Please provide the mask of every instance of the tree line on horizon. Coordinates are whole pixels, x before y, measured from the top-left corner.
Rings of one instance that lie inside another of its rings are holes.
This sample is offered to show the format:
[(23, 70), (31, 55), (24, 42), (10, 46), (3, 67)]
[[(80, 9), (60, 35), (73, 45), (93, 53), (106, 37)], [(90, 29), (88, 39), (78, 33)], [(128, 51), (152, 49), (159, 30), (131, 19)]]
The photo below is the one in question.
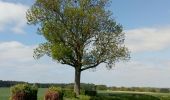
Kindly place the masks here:
[[(106, 85), (97, 85), (90, 83), (81, 83), (81, 89), (86, 90), (104, 90), (119, 91), (127, 91), (142, 92), (149, 92), (164, 93), (170, 93), (170, 88), (162, 88), (146, 87), (119, 87), (113, 86), (109, 87)], [(13, 86), (17, 84), (23, 84), (27, 83), (28, 84), (32, 84), (37, 85), (38, 88), (49, 88), (51, 86), (55, 86), (68, 89), (74, 89), (74, 83), (32, 83), (21, 81), (6, 81), (0, 80), (0, 87), (9, 87)]]

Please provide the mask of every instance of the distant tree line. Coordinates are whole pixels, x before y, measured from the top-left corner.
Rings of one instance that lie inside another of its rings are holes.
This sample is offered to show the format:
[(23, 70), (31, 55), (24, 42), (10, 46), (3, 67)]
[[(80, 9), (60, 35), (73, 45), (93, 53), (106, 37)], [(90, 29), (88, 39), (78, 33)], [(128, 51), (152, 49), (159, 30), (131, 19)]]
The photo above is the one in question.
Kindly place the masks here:
[(0, 87), (10, 87), (17, 84), (27, 83), (29, 82), (17, 81), (6, 81), (0, 80)]
[(169, 93), (170, 92), (170, 88), (158, 88), (144, 87), (108, 87), (109, 90), (118, 91), (129, 91), (142, 92), (156, 92), (161, 93), (159, 92), (164, 93)]
[[(164, 93), (170, 93), (170, 88), (159, 88), (143, 87), (118, 87), (112, 86), (114, 87), (108, 87), (105, 85), (98, 85), (86, 83), (81, 83), (81, 89), (86, 90), (105, 90), (120, 91), (128, 91), (143, 92), (156, 92), (161, 93), (159, 92)], [(6, 81), (0, 80), (0, 87), (9, 87), (13, 86), (17, 84), (27, 83), (33, 85), (33, 84), (39, 87), (40, 88), (47, 88), (51, 86), (62, 87), (60, 88), (74, 89), (74, 83), (66, 83), (68, 84), (64, 83), (30, 83), (22, 81)]]
[[(13, 86), (17, 84), (21, 84), (25, 83), (38, 86), (40, 88), (47, 88), (51, 86), (53, 86), (65, 88), (70, 89), (74, 89), (74, 83), (66, 83), (68, 84), (64, 83), (30, 83), (22, 81), (6, 81), (0, 80), (0, 87), (9, 87)], [(91, 84), (81, 83), (81, 89), (88, 90), (96, 90), (96, 85), (95, 84)]]

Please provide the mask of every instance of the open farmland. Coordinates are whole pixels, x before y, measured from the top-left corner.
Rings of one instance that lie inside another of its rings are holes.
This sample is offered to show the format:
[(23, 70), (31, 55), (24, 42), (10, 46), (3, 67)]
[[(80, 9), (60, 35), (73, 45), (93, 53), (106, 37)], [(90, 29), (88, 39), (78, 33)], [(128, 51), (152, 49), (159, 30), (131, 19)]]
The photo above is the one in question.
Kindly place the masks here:
[[(105, 99), (103, 98), (108, 98), (108, 100), (133, 100), (131, 99), (136, 100), (170, 100), (170, 93), (161, 93), (145, 92), (137, 92), (121, 91), (98, 91), (98, 97), (97, 95), (98, 99), (96, 100)], [(0, 100), (8, 100), (10, 96), (10, 88), (0, 88)], [(38, 100), (43, 100), (43, 95), (45, 94), (46, 88), (39, 88), (38, 93)], [(75, 99), (71, 99), (67, 98), (66, 100), (73, 100)]]

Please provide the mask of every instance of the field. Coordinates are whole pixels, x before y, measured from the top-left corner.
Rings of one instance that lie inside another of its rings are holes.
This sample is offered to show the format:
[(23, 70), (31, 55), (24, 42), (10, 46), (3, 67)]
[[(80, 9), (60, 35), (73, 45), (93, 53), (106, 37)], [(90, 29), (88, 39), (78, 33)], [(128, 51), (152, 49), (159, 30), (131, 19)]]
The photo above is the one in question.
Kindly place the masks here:
[(124, 91), (99, 91), (98, 93), (102, 95), (102, 94), (105, 95), (110, 96), (114, 96), (116, 98), (122, 98), (120, 99), (114, 99), (117, 100), (170, 100), (170, 93), (160, 93), (146, 92), (138, 92)]
[[(170, 100), (170, 93), (160, 93), (144, 92), (132, 92), (126, 91), (128, 92), (120, 91), (114, 91), (116, 92), (110, 91), (98, 91), (98, 95), (100, 95), (102, 97), (109, 97), (113, 98), (108, 100)], [(9, 100), (10, 93), (10, 89), (8, 88), (0, 88), (0, 100)], [(40, 88), (38, 91), (38, 100), (43, 100), (43, 97), (46, 90), (45, 88)], [(68, 98), (67, 100), (69, 100)]]

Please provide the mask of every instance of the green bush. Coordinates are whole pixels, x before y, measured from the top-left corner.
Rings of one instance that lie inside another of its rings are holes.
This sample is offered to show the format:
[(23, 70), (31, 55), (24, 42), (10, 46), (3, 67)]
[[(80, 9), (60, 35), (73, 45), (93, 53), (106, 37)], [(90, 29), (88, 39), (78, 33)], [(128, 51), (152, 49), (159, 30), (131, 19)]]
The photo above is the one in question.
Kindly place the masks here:
[(80, 92), (81, 95), (85, 95), (85, 90), (81, 89)]
[(85, 95), (92, 96), (96, 96), (97, 95), (97, 91), (87, 90), (85, 90)]
[(28, 85), (30, 84), (19, 84), (17, 85), (16, 85), (12, 87), (11, 87), (10, 91), (11, 89), (11, 95), (10, 99), (13, 100), (18, 99), (16, 98), (22, 97), (23, 100), (37, 100), (37, 94), (38, 88), (34, 86)]
[(76, 95), (72, 89), (64, 89), (63, 92), (64, 97), (69, 98), (75, 98), (76, 96)]
[(50, 96), (59, 94), (59, 100), (63, 100), (63, 92), (61, 88), (60, 87), (56, 87), (52, 86), (53, 87), (49, 87), (47, 92), (45, 96), (46, 98), (47, 95)]
[(60, 87), (56, 87), (52, 86), (48, 88), (48, 91), (55, 92), (59, 92), (57, 93), (62, 94), (62, 89)]

